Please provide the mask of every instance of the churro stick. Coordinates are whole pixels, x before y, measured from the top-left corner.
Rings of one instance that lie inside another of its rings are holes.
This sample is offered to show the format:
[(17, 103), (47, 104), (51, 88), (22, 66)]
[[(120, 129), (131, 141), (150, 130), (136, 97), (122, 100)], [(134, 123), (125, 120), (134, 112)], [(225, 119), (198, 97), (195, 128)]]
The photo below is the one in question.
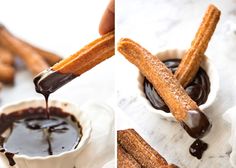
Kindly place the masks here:
[(0, 62), (7, 65), (11, 65), (11, 67), (14, 63), (14, 57), (12, 53), (8, 50), (4, 48), (1, 46), (0, 47)]
[(142, 167), (146, 168), (158, 168), (165, 165), (168, 165), (167, 161), (156, 151), (133, 129), (127, 129), (125, 130), (119, 130), (117, 134), (117, 140), (118, 142), (127, 152), (128, 153), (133, 156), (133, 157)]
[(0, 82), (4, 83), (5, 84), (13, 84), (14, 80), (15, 70), (12, 66), (5, 64), (4, 64), (0, 62)]
[(58, 55), (54, 53), (44, 50), (41, 48), (35, 46), (27, 42), (22, 40), (23, 39), (19, 39), (19, 40), (32, 48), (39, 53), (50, 66), (51, 66), (57, 63), (63, 59)]
[(141, 168), (141, 165), (128, 153), (121, 147), (122, 146), (118, 144), (117, 147), (117, 168)]
[(36, 76), (34, 80), (35, 85), (36, 87), (36, 91), (45, 95), (48, 95), (72, 80), (78, 76), (82, 75), (85, 72), (89, 70), (98, 64), (114, 55), (114, 32), (110, 32), (87, 45), (80, 50), (76, 53), (69, 57), (61, 61), (53, 66), (49, 69), (44, 71)]
[(191, 136), (195, 138), (199, 138), (203, 136), (209, 129), (211, 125), (207, 118), (199, 109), (197, 105), (187, 94), (184, 89), (170, 71), (160, 60), (138, 44), (133, 41), (129, 39), (121, 39), (118, 45), (118, 51), (124, 55), (129, 61), (138, 67), (141, 72), (153, 85), (156, 90), (162, 98), (167, 105), (174, 116), (181, 124), (184, 128), (189, 134)]
[(0, 43), (6, 48), (17, 55), (22, 58), (22, 59), (25, 63), (27, 67), (33, 74), (37, 74), (45, 69), (49, 68), (48, 67), (48, 65), (38, 53), (33, 49), (27, 45), (23, 43), (12, 35), (3, 25), (0, 25)]
[(186, 87), (188, 83), (192, 81), (196, 74), (200, 66), (200, 64), (203, 58), (203, 56), (207, 48), (209, 42), (215, 30), (215, 29), (220, 17), (220, 13), (221, 13), (214, 5), (210, 5), (207, 10), (204, 17), (202, 22), (197, 32), (193, 41), (192, 42), (191, 47), (186, 53), (182, 59), (182, 60), (176, 72), (175, 71), (175, 76), (179, 81), (183, 87)]
[(84, 47), (76, 53), (69, 57), (61, 61), (53, 66), (52, 69), (61, 73), (66, 74), (73, 74), (78, 76), (95, 66), (106, 59), (109, 58), (114, 55), (114, 32), (111, 32), (92, 42)]

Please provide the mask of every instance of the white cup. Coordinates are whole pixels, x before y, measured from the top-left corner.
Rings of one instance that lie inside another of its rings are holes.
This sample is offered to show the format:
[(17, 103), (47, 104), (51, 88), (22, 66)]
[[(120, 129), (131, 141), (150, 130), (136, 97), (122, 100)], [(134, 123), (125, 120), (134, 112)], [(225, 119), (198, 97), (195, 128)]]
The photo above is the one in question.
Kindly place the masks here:
[[(208, 57), (204, 56), (204, 58), (200, 66), (204, 69), (208, 76), (210, 81), (210, 92), (208, 96), (207, 101), (203, 104), (199, 106), (200, 109), (204, 111), (204, 109), (208, 108), (214, 101), (217, 95), (219, 88), (219, 79), (217, 71), (211, 60)], [(140, 73), (139, 72), (137, 79), (137, 84), (138, 96), (142, 101), (144, 105), (148, 108), (148, 111), (155, 113), (160, 115), (160, 117), (169, 121), (176, 121), (172, 113), (168, 113), (162, 110), (159, 110), (154, 108), (146, 97), (144, 91), (144, 84), (143, 86), (144, 80), (144, 76)], [(181, 59), (185, 53), (185, 50), (173, 49), (172, 50), (168, 50), (161, 52), (155, 55), (162, 61), (164, 61), (164, 60), (177, 58)]]
[[(52, 100), (50, 101), (49, 102), (49, 106), (53, 106), (61, 108), (66, 112), (71, 114), (74, 115), (79, 122), (82, 127), (82, 132), (83, 134), (79, 143), (77, 147), (76, 148), (69, 151), (64, 152), (57, 155), (46, 156), (40, 157), (41, 156), (33, 157), (19, 154), (15, 154), (13, 158), (16, 164), (13, 166), (9, 166), (9, 162), (4, 153), (0, 153), (0, 157), (5, 167), (22, 168), (75, 168), (77, 163), (76, 163), (79, 154), (86, 145), (90, 137), (91, 131), (91, 124), (89, 119), (86, 115), (86, 114), (81, 112), (78, 107), (70, 103), (60, 101)], [(0, 114), (5, 113), (3, 114), (8, 114), (19, 110), (26, 109), (30, 107), (45, 107), (45, 100), (29, 100), (27, 101), (23, 101), (16, 103), (7, 105), (1, 108), (0, 109)]]

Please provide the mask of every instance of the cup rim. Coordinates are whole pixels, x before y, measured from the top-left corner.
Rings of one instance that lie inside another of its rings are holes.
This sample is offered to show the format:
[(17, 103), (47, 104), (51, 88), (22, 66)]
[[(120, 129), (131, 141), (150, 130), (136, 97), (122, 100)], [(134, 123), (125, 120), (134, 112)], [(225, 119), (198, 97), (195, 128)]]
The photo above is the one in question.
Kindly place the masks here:
[[(210, 92), (208, 96), (207, 101), (203, 104), (198, 107), (202, 110), (206, 109), (210, 106), (212, 105), (216, 98), (217, 94), (219, 90), (219, 77), (216, 68), (212, 62), (210, 58), (205, 55), (204, 56), (200, 66), (204, 69), (208, 76), (210, 81)], [(141, 73), (140, 71), (139, 71), (137, 79), (138, 85), (138, 94), (140, 98), (144, 105), (149, 109), (147, 110), (160, 115), (167, 119), (169, 119), (172, 121), (176, 121), (174, 117), (171, 112), (168, 113), (162, 110), (159, 110), (154, 108), (146, 97), (146, 96), (143, 90), (143, 83), (144, 77)], [(157, 53), (157, 54), (154, 55), (156, 56), (162, 61), (167, 59), (176, 58), (182, 58), (182, 57), (186, 51), (187, 50), (181, 49), (169, 49)]]
[[(72, 103), (63, 100), (55, 99), (50, 99), (48, 102), (49, 106), (51, 105), (56, 107), (65, 108), (69, 106), (76, 109), (75, 111), (70, 111), (64, 110), (68, 113), (73, 114), (82, 126), (82, 132), (83, 134), (76, 148), (55, 155), (43, 156), (30, 156), (23, 154), (15, 154), (14, 157), (16, 159), (38, 160), (42, 160), (58, 158), (63, 156), (64, 157), (68, 155), (75, 153), (73, 152), (78, 152), (82, 150), (85, 146), (90, 138), (92, 129), (91, 125), (91, 121), (89, 119), (86, 114), (82, 113), (78, 106)], [(16, 110), (8, 110), (14, 108), (24, 109), (28, 107), (32, 107), (32, 104), (36, 103), (37, 105), (38, 103), (37, 107), (42, 106), (43, 103), (45, 103), (45, 99), (38, 98), (35, 98), (31, 99), (26, 99), (6, 104), (1, 107), (0, 108), (0, 114), (4, 113), (4, 111), (9, 111), (8, 113), (14, 112)], [(24, 105), (24, 108), (20, 107)]]

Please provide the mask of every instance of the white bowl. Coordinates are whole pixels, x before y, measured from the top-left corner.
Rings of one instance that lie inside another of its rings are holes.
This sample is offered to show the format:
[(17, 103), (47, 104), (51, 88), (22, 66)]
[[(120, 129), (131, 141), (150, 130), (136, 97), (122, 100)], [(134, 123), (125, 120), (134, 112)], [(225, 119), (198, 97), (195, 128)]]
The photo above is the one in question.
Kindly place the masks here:
[[(204, 56), (204, 58), (200, 66), (204, 69), (208, 76), (210, 81), (210, 92), (208, 96), (207, 101), (203, 104), (199, 106), (200, 109), (204, 111), (204, 109), (208, 108), (214, 101), (217, 95), (219, 88), (219, 79), (217, 71), (211, 60), (208, 57)], [(146, 97), (144, 92), (144, 88), (143, 84), (144, 80), (144, 76), (140, 73), (139, 72), (137, 80), (138, 84), (137, 83), (138, 89), (138, 93), (140, 98), (143, 102), (143, 104), (147, 107), (149, 111), (159, 114), (161, 117), (161, 118), (165, 119), (169, 121), (176, 121), (172, 113), (166, 113), (166, 112), (162, 110), (158, 110), (154, 108)], [(169, 59), (180, 58), (180, 60), (185, 53), (185, 50), (173, 49), (171, 50), (166, 50), (155, 55), (162, 61)]]
[[(61, 153), (57, 155), (48, 156), (44, 157), (38, 156), (40, 157), (33, 157), (25, 155), (15, 154), (14, 157), (14, 161), (16, 162), (15, 166), (11, 166), (17, 168), (70, 168), (74, 168), (76, 164), (76, 162), (78, 155), (86, 145), (90, 137), (91, 129), (91, 125), (90, 121), (85, 114), (80, 111), (77, 106), (74, 105), (70, 103), (52, 100), (50, 101), (49, 102), (49, 106), (53, 106), (62, 108), (64, 111), (74, 115), (81, 125), (82, 127), (82, 132), (83, 134), (80, 141), (78, 145), (75, 149)], [(29, 100), (27, 101), (23, 101), (16, 103), (7, 105), (1, 108), (0, 109), (0, 114), (4, 113), (7, 114), (12, 113), (12, 112), (24, 109), (31, 107), (45, 107), (45, 100)], [(6, 167), (11, 167), (7, 159), (4, 153), (0, 153), (0, 157)]]

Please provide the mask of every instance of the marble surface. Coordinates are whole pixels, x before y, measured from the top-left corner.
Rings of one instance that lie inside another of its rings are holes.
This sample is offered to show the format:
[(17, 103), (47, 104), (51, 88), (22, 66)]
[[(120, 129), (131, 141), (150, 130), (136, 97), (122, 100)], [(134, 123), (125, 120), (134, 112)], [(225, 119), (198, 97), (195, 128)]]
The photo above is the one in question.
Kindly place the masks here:
[[(92, 0), (80, 1), (74, 0), (68, 1), (64, 0), (60, 1), (53, 0), (49, 1), (45, 0), (39, 1), (24, 0), (20, 1), (8, 1), (0, 0), (0, 22), (4, 24), (9, 30), (17, 36), (22, 38), (32, 43), (41, 47), (57, 53), (64, 57), (66, 57), (72, 54), (88, 43), (99, 37), (98, 30), (100, 19), (109, 1), (110, 0)], [(107, 60), (60, 89), (56, 93), (51, 95), (51, 99), (59, 99), (73, 103), (82, 106), (88, 102), (100, 102), (110, 104), (114, 95), (114, 68), (115, 61), (113, 57), (112, 59)], [(26, 70), (22, 62), (18, 59), (17, 64), (17, 72), (14, 86), (4, 86), (3, 90), (0, 93), (0, 106), (17, 101), (32, 98), (41, 98), (43, 97), (35, 92), (31, 74)], [(108, 139), (111, 141), (110, 150), (106, 150), (104, 157), (100, 157), (102, 146), (98, 149), (97, 154), (99, 159), (94, 156), (91, 160), (88, 158), (83, 158), (92, 161), (95, 157), (100, 164), (86, 165), (89, 167), (99, 168), (110, 159), (114, 157), (114, 146), (113, 142), (110, 138), (115, 135), (113, 129), (104, 140), (100, 139), (99, 142), (108, 141)], [(100, 122), (104, 116), (97, 113), (93, 113), (95, 124), (99, 125), (98, 121)], [(92, 150), (91, 146), (87, 152), (94, 153), (94, 145)], [(114, 126), (112, 125), (106, 130), (109, 131)]]
[(181, 49), (187, 49), (189, 46), (201, 21), (208, 4), (213, 3), (222, 11), (221, 19), (206, 51), (207, 56), (212, 59), (218, 71), (220, 79), (220, 89), (216, 99), (212, 106), (205, 110), (207, 116), (211, 119), (213, 126), (210, 133), (203, 139), (210, 144), (201, 161), (191, 156), (188, 151), (190, 144), (194, 141), (183, 130), (179, 124), (161, 119), (159, 115), (150, 112), (137, 95), (135, 88), (133, 85), (136, 80), (135, 74), (138, 70), (121, 56), (117, 53), (117, 76), (116, 83), (118, 102), (118, 106), (122, 109), (117, 114), (117, 129), (123, 129), (133, 127), (157, 150), (171, 163), (173, 163), (183, 168), (205, 168), (209, 167), (222, 168), (232, 168), (229, 159), (232, 149), (228, 142), (230, 135), (231, 127), (222, 117), (226, 110), (235, 105), (236, 99), (236, 94), (235, 90), (236, 78), (234, 74), (235, 70), (236, 60), (235, 54), (236, 48), (236, 0), (230, 0), (225, 1), (215, 0), (201, 0), (197, 1), (187, 0), (152, 0), (148, 1), (142, 0), (120, 0), (116, 2), (116, 40), (117, 41), (122, 37), (128, 37), (138, 42), (154, 54), (164, 50), (176, 48)]

